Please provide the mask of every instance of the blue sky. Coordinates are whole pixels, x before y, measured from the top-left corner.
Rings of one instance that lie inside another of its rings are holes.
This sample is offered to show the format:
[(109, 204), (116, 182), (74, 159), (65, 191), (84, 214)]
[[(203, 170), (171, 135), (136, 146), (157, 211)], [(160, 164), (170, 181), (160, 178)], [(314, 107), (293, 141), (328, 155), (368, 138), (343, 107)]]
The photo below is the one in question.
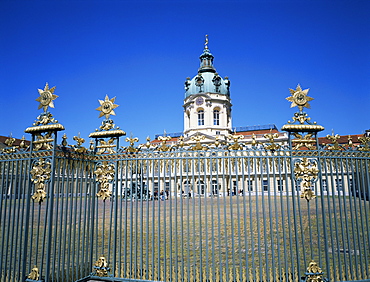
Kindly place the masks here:
[(320, 136), (334, 132), (340, 134), (359, 134), (370, 128), (369, 119), (370, 97), (370, 1), (128, 1), (95, 1), (91, 0), (57, 1), (33, 1), (1, 0), (0, 5), (0, 78), (1, 112), (0, 135), (22, 137), (25, 128), (31, 125), (42, 110), (38, 110), (38, 88), (43, 88), (46, 82), (56, 87), (55, 109), (49, 110), (64, 127), (70, 143), (75, 143), (71, 138), (80, 132), (85, 139), (100, 125), (102, 118), (98, 118), (99, 99), (116, 96), (116, 102), (119, 106), (113, 119), (121, 129), (145, 142), (145, 137), (164, 132), (181, 132), (183, 128), (183, 116), (184, 82), (186, 78), (195, 76), (199, 65), (199, 56), (202, 52), (205, 34), (209, 34), (209, 48), (215, 57), (214, 64), (221, 77), (228, 76), (231, 82), (231, 89), (233, 126), (260, 125), (274, 123), (280, 128), (292, 117), (295, 111), (285, 99), (290, 95), (289, 88), (295, 88), (299, 82), (303, 89), (310, 88), (309, 96), (314, 98), (307, 112), (311, 118), (326, 129)]

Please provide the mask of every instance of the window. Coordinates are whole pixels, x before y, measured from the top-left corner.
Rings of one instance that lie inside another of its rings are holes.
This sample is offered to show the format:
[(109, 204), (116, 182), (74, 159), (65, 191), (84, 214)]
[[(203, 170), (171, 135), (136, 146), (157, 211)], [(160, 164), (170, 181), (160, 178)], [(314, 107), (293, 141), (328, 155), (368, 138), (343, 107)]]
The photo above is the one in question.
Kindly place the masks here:
[(205, 186), (203, 181), (199, 181), (197, 186), (198, 190), (198, 192), (197, 190), (198, 194), (203, 195), (205, 191)]
[(219, 110), (217, 109), (215, 109), (213, 113), (214, 123), (214, 125), (219, 125)]
[(248, 191), (253, 191), (253, 180), (247, 180), (247, 187)]
[(170, 182), (165, 182), (165, 190), (166, 192), (170, 191)]
[(268, 180), (263, 180), (263, 191), (268, 191)]
[(198, 113), (198, 125), (204, 125), (204, 112), (203, 110), (199, 110)]
[(283, 181), (284, 180), (281, 179), (277, 180), (277, 183), (278, 187), (277, 185), (278, 191), (282, 192), (280, 191), (283, 191)]
[(327, 181), (328, 180), (324, 179), (322, 181), (322, 189), (323, 191), (327, 191)]
[(218, 195), (219, 192), (217, 180), (212, 180), (212, 194), (214, 195)]
[(188, 194), (191, 190), (191, 184), (190, 180), (186, 180), (184, 183), (184, 187), (183, 192), (184, 193)]
[(238, 188), (238, 184), (237, 181), (233, 181), (233, 184), (232, 195), (236, 195), (238, 189), (236, 188)]
[(342, 179), (337, 179), (335, 180), (336, 184), (336, 190), (339, 191), (343, 191)]

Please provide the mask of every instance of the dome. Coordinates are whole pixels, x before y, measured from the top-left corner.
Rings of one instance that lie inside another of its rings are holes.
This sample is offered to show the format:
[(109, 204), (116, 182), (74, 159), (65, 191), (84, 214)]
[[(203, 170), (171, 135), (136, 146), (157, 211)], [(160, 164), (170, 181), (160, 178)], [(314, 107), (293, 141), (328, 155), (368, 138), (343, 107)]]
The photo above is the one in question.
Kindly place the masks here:
[(186, 98), (194, 94), (205, 93), (217, 93), (230, 96), (229, 88), (230, 86), (230, 82), (227, 77), (221, 78), (216, 71), (213, 65), (213, 61), (214, 57), (210, 52), (207, 45), (200, 57), (200, 67), (198, 70), (198, 75), (197, 75), (191, 79), (189, 76), (185, 82), (185, 98)]

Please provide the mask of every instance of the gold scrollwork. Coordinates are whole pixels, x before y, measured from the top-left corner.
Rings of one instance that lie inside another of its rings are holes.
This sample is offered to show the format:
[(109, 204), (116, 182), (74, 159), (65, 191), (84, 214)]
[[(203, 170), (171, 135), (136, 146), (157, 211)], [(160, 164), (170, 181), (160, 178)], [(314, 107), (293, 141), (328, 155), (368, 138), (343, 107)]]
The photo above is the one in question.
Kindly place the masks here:
[(96, 146), (97, 150), (98, 148), (97, 154), (101, 154), (105, 153), (112, 154), (116, 152), (112, 149), (117, 145), (114, 144), (115, 138), (113, 137), (106, 141), (103, 139), (99, 139), (99, 145)]
[(40, 276), (39, 273), (39, 268), (38, 270), (37, 266), (34, 266), (31, 270), (31, 271), (27, 277), (29, 279), (36, 281), (38, 281)]
[(179, 142), (178, 143), (178, 147), (183, 148), (185, 144), (184, 141), (184, 136), (181, 135), (178, 140)]
[(300, 198), (304, 198), (308, 201), (315, 198), (316, 196), (314, 192), (311, 188), (312, 187), (312, 183), (317, 177), (319, 171), (317, 167), (317, 163), (315, 162), (311, 162), (306, 158), (304, 158), (298, 162), (295, 163), (294, 171), (296, 180), (301, 180), (300, 184), (302, 193)]
[(149, 136), (146, 138), (146, 142), (147, 141), (145, 145), (147, 148), (148, 150), (151, 146), (150, 140), (151, 142), (151, 140)]
[(205, 139), (205, 136), (204, 135), (200, 135), (198, 131), (196, 136), (192, 136), (191, 139), (191, 140), (196, 141), (196, 144), (190, 148), (190, 149), (194, 151), (207, 150), (207, 147), (206, 146), (202, 146), (200, 141)]
[(16, 151), (16, 147), (14, 146), (13, 148), (14, 141), (15, 143), (15, 138), (11, 137), (7, 138), (9, 139), (6, 139), (4, 143), (9, 147), (2, 150), (6, 153), (14, 153)]
[(94, 173), (96, 177), (96, 181), (100, 184), (100, 189), (96, 195), (101, 198), (102, 198), (104, 202), (106, 199), (111, 197), (112, 193), (113, 192), (109, 190), (109, 183), (113, 180), (115, 172), (114, 165), (110, 164), (106, 161), (105, 160), (102, 164), (98, 165), (96, 171), (95, 169)]
[(280, 136), (276, 133), (272, 134), (272, 130), (271, 129), (269, 134), (264, 134), (264, 137), (268, 139), (269, 139), (270, 143), (270, 144), (266, 146), (266, 149), (269, 150), (274, 151), (279, 149), (281, 145), (275, 144), (275, 140), (273, 140), (279, 137)]
[(101, 256), (95, 263), (94, 266), (95, 272), (96, 270), (96, 276), (100, 277), (104, 277), (108, 276), (108, 271), (111, 269), (108, 267), (108, 263), (105, 257)]
[(305, 281), (308, 282), (318, 282), (325, 281), (324, 277), (323, 279), (323, 274), (322, 270), (314, 260), (311, 260), (307, 269)]
[(139, 150), (139, 148), (135, 148), (134, 146), (136, 141), (137, 142), (140, 140), (137, 137), (133, 138), (131, 137), (127, 137), (126, 140), (126, 142), (128, 142), (131, 144), (125, 148), (127, 152), (132, 153), (138, 152)]
[(296, 139), (293, 139), (292, 142), (294, 144), (293, 146), (293, 150), (298, 150), (303, 147), (305, 147), (310, 150), (314, 149), (315, 147), (315, 142), (316, 142), (313, 138), (312, 140), (313, 133), (306, 133), (306, 135), (304, 137), (302, 132), (302, 134), (297, 133), (299, 132), (294, 132), (293, 135), (294, 135)]
[(52, 149), (53, 146), (50, 143), (54, 141), (53, 137), (52, 139), (52, 132), (48, 132), (43, 135), (41, 134), (43, 133), (38, 133), (36, 134), (36, 138), (37, 140), (33, 142), (34, 146), (33, 150), (36, 151), (37, 151), (43, 148), (46, 150), (48, 150)]
[(330, 145), (328, 146), (328, 150), (339, 150), (343, 149), (339, 146), (338, 140), (340, 137), (340, 135), (336, 134), (337, 135), (331, 134), (333, 135), (327, 135), (326, 138), (332, 141), (332, 145)]
[(170, 150), (171, 148), (170, 146), (166, 145), (167, 141), (171, 140), (172, 138), (169, 136), (160, 136), (157, 138), (160, 142), (161, 140), (161, 146), (160, 144), (157, 148), (161, 151), (165, 152)]
[(227, 148), (233, 150), (238, 150), (242, 149), (242, 147), (238, 142), (239, 139), (243, 139), (244, 137), (243, 135), (234, 133), (235, 134), (231, 134), (227, 136), (228, 139), (233, 140), (234, 143)]
[(47, 194), (45, 191), (45, 182), (50, 179), (51, 173), (51, 163), (44, 160), (44, 159), (40, 158), (35, 164), (30, 172), (31, 176), (32, 176), (31, 180), (35, 185), (36, 190), (33, 195), (32, 199), (40, 203), (45, 199)]
[(364, 137), (359, 137), (358, 139), (362, 144), (363, 146), (358, 149), (360, 151), (370, 151), (369, 142), (370, 144), (370, 137), (362, 136)]
[(87, 149), (81, 145), (85, 142), (85, 139), (80, 137), (81, 136), (74, 136), (73, 139), (74, 140), (77, 142), (77, 145), (74, 145), (73, 148), (75, 152), (80, 153), (86, 153), (87, 151)]

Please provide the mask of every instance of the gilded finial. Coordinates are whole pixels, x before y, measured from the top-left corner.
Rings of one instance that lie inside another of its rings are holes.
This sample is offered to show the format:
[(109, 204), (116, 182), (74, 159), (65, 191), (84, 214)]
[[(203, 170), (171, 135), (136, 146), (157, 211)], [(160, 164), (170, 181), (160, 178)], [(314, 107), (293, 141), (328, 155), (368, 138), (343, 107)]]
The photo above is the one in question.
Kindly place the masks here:
[(108, 95), (106, 95), (105, 100), (99, 100), (100, 106), (96, 110), (100, 111), (100, 113), (99, 118), (103, 116), (105, 116), (106, 119), (108, 119), (110, 115), (115, 115), (114, 109), (118, 107), (118, 105), (114, 104), (116, 97), (109, 99)]
[(205, 44), (205, 49), (208, 49), (208, 34), (206, 34), (205, 37), (205, 41), (204, 46)]
[(303, 108), (310, 108), (309, 102), (313, 100), (313, 98), (308, 96), (307, 95), (309, 91), (309, 89), (302, 90), (301, 86), (298, 84), (295, 90), (293, 89), (289, 89), (291, 96), (285, 99), (291, 102), (291, 108), (297, 106), (302, 113)]
[(38, 101), (40, 103), (38, 109), (44, 108), (43, 109), (45, 113), (49, 107), (54, 108), (54, 105), (53, 100), (54, 100), (59, 97), (58, 96), (54, 94), (56, 87), (49, 88), (48, 82), (47, 84), (46, 82), (44, 89), (38, 89), (39, 94), (40, 96), (35, 100)]

